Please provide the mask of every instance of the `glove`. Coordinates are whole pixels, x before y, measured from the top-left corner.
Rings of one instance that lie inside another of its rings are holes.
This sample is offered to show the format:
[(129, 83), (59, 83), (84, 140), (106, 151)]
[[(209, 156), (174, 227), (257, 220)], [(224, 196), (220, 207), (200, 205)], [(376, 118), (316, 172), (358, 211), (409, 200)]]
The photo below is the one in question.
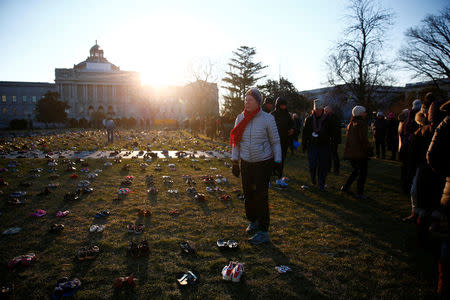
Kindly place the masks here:
[(272, 171), (275, 176), (280, 179), (282, 176), (282, 166), (281, 162), (274, 162), (272, 167)]
[(234, 176), (239, 177), (240, 175), (240, 170), (239, 163), (237, 162), (233, 162), (232, 169), (232, 173)]

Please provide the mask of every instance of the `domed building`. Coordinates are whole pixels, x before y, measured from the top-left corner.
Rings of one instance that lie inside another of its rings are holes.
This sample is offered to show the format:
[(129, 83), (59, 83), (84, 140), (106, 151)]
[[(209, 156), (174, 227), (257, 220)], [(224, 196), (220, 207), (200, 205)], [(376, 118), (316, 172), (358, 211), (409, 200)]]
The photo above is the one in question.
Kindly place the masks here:
[(89, 55), (85, 60), (77, 64), (72, 68), (68, 69), (59, 68), (55, 69), (55, 83), (62, 100), (68, 103), (70, 107), (68, 113), (68, 118), (91, 120), (95, 113), (110, 115), (117, 118), (134, 116), (138, 111), (135, 106), (141, 100), (140, 89), (140, 80), (139, 73), (130, 71), (123, 71), (117, 66), (110, 62), (105, 58), (103, 49), (98, 45), (96, 40), (95, 45), (90, 48)]

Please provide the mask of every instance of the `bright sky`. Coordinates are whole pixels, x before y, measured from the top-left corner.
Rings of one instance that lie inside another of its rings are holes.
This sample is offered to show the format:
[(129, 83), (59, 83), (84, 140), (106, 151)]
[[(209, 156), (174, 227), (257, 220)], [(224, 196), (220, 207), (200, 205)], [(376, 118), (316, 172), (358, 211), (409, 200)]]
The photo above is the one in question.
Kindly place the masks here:
[[(326, 85), (327, 74), (324, 62), (333, 44), (339, 38), (345, 24), (343, 20), (348, 2), (344, 0), (250, 1), (205, 1), (173, 1), (169, 0), (125, 1), (90, 1), (0, 0), (0, 81), (31, 81), (54, 82), (54, 68), (71, 68), (75, 64), (85, 60), (96, 40), (103, 49), (108, 60), (126, 70), (140, 72), (142, 83), (152, 85), (182, 85), (191, 80), (189, 66), (200, 61), (213, 60), (220, 80), (233, 50), (242, 45), (256, 47), (258, 60), (269, 66), (266, 70), (267, 78), (277, 79), (280, 74), (295, 84), (298, 90), (319, 88)], [(396, 22), (388, 36), (390, 40), (388, 55), (395, 55), (403, 40), (403, 34), (408, 27), (418, 25), (421, 19), (428, 14), (437, 14), (448, 4), (447, 0), (381, 0), (382, 5), (393, 10), (396, 15)], [(397, 85), (403, 85), (411, 80), (406, 73), (397, 73)]]

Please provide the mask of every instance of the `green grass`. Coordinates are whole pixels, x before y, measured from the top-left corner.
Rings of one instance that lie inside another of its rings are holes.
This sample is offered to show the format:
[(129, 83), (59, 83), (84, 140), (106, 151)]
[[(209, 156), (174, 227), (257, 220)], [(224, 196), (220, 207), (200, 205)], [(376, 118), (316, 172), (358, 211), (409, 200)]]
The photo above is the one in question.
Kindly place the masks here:
[[(230, 299), (258, 298), (263, 299), (317, 298), (344, 299), (376, 298), (399, 299), (409, 298), (420, 299), (432, 296), (435, 290), (437, 269), (430, 254), (417, 247), (415, 228), (398, 220), (409, 212), (409, 200), (401, 192), (399, 178), (399, 163), (382, 160), (370, 160), (366, 190), (371, 200), (358, 200), (337, 191), (351, 171), (349, 164), (343, 161), (341, 176), (329, 175), (327, 181), (329, 192), (321, 193), (316, 186), (303, 191), (300, 185), (309, 185), (307, 159), (302, 155), (288, 156), (286, 174), (291, 180), (288, 190), (270, 189), (271, 223), (270, 230), (272, 244), (254, 247), (246, 243), (247, 236), (244, 231), (247, 224), (243, 204), (231, 191), (240, 187), (240, 179), (233, 177), (222, 161), (214, 159), (197, 163), (203, 170), (193, 171), (190, 159), (157, 160), (163, 165), (163, 172), (153, 171), (153, 162), (145, 172), (139, 169), (140, 160), (128, 160), (104, 170), (102, 160), (89, 160), (90, 169), (103, 169), (103, 173), (93, 182), (94, 192), (75, 202), (68, 202), (63, 199), (64, 193), (74, 190), (78, 181), (87, 176), (81, 172), (78, 180), (71, 180), (62, 163), (58, 165), (60, 187), (44, 198), (35, 195), (50, 181), (45, 160), (20, 159), (19, 173), (0, 173), (10, 185), (1, 189), (4, 200), (0, 205), (0, 231), (16, 225), (22, 227), (22, 232), (9, 236), (0, 236), (0, 282), (11, 281), (15, 283), (17, 299), (48, 299), (56, 280), (62, 276), (77, 277), (82, 281), (82, 287), (73, 299), (144, 299), (167, 298)], [(224, 189), (234, 197), (226, 204), (210, 194), (206, 203), (198, 203), (183, 193), (187, 186), (182, 179), (181, 174), (190, 174), (197, 177), (197, 188), (204, 191), (205, 186), (198, 177), (203, 174), (222, 174), (230, 180)], [(241, 283), (235, 284), (222, 281), (220, 271), (230, 259), (245, 263), (245, 277)], [(176, 273), (196, 269), (201, 275), (201, 284), (193, 289), (179, 290), (175, 280)], [(127, 244), (132, 239), (149, 241), (151, 250), (148, 257), (135, 259), (127, 255)], [(8, 270), (7, 263), (11, 257), (34, 251), (40, 259), (30, 267)], [(134, 273), (139, 280), (135, 291), (114, 292), (113, 285), (114, 278)], [(76, 250), (83, 245), (98, 245), (102, 253), (93, 261), (77, 261), (74, 257)], [(89, 233), (89, 225), (100, 222), (92, 218), (96, 212), (107, 207), (112, 215), (104, 222), (107, 227), (103, 233)], [(127, 174), (135, 176), (131, 195), (124, 201), (115, 201), (120, 183)], [(30, 196), (24, 205), (17, 207), (6, 206), (6, 201), (10, 192), (15, 190), (26, 190)], [(218, 238), (234, 238), (240, 243), (238, 252), (220, 252), (214, 244)], [(19, 188), (19, 183), (27, 179), (29, 170), (37, 167), (45, 168), (40, 177), (33, 180), (33, 186), (27, 189)], [(194, 241), (198, 249), (197, 256), (186, 256), (181, 253), (178, 243), (187, 239)], [(130, 222), (141, 221), (147, 226), (142, 236), (128, 235), (125, 225)], [(154, 173), (156, 185), (160, 191), (158, 197), (148, 197), (144, 177)], [(169, 195), (162, 179), (162, 175), (171, 175), (180, 193), (177, 197)], [(66, 227), (62, 234), (48, 234), (49, 225), (61, 221)], [(39, 208), (47, 210), (48, 215), (40, 219), (33, 219), (27, 214)], [(282, 275), (277, 274), (274, 267), (281, 264), (291, 266), (293, 273)], [(137, 217), (137, 208), (150, 208), (153, 212), (152, 217)], [(65, 219), (55, 218), (56, 211), (67, 209), (71, 212)], [(178, 171), (168, 171), (167, 164), (172, 162), (177, 165)], [(203, 139), (188, 146), (212, 145)], [(132, 165), (129, 172), (120, 171), (124, 162)], [(181, 210), (179, 217), (168, 214), (171, 209)], [(0, 167), (7, 166), (8, 160), (0, 160)]]

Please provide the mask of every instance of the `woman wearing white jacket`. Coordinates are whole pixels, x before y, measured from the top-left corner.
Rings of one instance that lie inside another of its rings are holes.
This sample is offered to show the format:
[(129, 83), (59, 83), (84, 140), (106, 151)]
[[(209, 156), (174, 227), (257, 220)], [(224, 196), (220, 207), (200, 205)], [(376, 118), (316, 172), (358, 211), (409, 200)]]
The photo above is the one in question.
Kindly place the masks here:
[(268, 200), (268, 189), (270, 178), (273, 172), (281, 176), (281, 162), (282, 158), (280, 140), (274, 117), (261, 109), (262, 95), (256, 88), (252, 88), (246, 94), (244, 111), (236, 117), (235, 126), (230, 134), (230, 142), (232, 146), (232, 157), (233, 167), (232, 172), (237, 178), (241, 173), (242, 177), (242, 185), (244, 193), (246, 215), (250, 223), (246, 230), (249, 233), (257, 233), (248, 241), (254, 245), (269, 242), (268, 228), (270, 222)]

